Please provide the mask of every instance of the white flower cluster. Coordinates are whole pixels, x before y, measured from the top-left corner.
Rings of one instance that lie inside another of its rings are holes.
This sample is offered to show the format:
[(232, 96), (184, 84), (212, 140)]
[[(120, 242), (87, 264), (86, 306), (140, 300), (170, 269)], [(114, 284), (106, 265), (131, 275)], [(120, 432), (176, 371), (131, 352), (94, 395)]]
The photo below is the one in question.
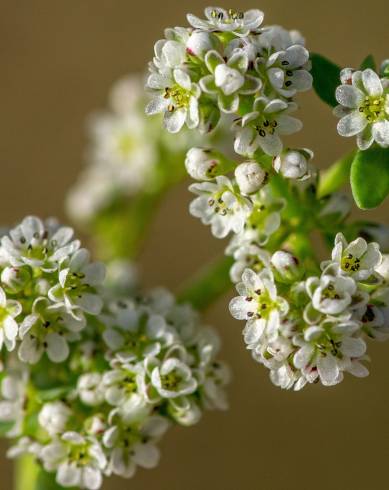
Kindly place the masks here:
[(341, 84), (336, 91), (336, 98), (339, 104), (334, 111), (335, 115), (341, 118), (338, 124), (338, 133), (342, 136), (348, 137), (357, 136), (357, 144), (360, 150), (367, 150), (374, 142), (385, 148), (389, 147), (389, 76), (387, 72), (389, 61), (387, 60), (382, 63), (380, 74), (375, 73), (371, 68), (356, 71), (349, 68), (343, 69), (341, 73)]
[(309, 383), (320, 382), (327, 386), (334, 385), (342, 381), (345, 371), (359, 377), (368, 376), (368, 371), (363, 362), (367, 360), (365, 338), (384, 340), (389, 337), (389, 257), (382, 256), (377, 243), (368, 243), (360, 237), (349, 244), (340, 232), (336, 237), (331, 259), (321, 264), (322, 272), (320, 276), (304, 277), (305, 271), (296, 258), (288, 252), (280, 251), (260, 259), (263, 263), (261, 271), (257, 273), (251, 268), (245, 269), (241, 281), (237, 286), (238, 296), (230, 302), (231, 315), (240, 320), (245, 320), (244, 339), (255, 360), (269, 368), (271, 381), (282, 388), (299, 390)]
[(45, 352), (52, 362), (62, 362), (69, 356), (69, 343), (79, 340), (81, 331), (86, 326), (86, 315), (96, 315), (100, 313), (102, 305), (99, 289), (105, 274), (105, 269), (102, 263), (91, 263), (89, 253), (86, 249), (80, 248), (80, 241), (73, 239), (73, 229), (66, 227), (61, 227), (54, 221), (43, 222), (34, 216), (29, 216), (2, 237), (0, 244), (0, 344), (2, 358), (6, 357), (4, 351), (16, 351), (20, 360), (25, 363), (36, 364)]
[(48, 473), (54, 472), (58, 485), (94, 490), (101, 487), (103, 476), (117, 475), (128, 478), (134, 475), (137, 467), (152, 468), (158, 464), (159, 452), (156, 443), (173, 423), (187, 426), (197, 423), (205, 409), (227, 409), (225, 389), (231, 375), (226, 365), (219, 361), (220, 339), (213, 329), (201, 325), (199, 315), (188, 305), (177, 303), (173, 295), (162, 289), (153, 290), (147, 295), (136, 294), (132, 277), (128, 281), (127, 275), (134, 270), (121, 261), (109, 268), (109, 282), (104, 288), (96, 289), (104, 275), (103, 265), (89, 262), (89, 255), (72, 236), (72, 230), (30, 216), (2, 238), (0, 251), (1, 265), (1, 342), (10, 353), (4, 359), (4, 373), (1, 378), (0, 420), (4, 434), (17, 442), (9, 451), (10, 458), (26, 453), (32, 454)]
[(278, 26), (262, 27), (263, 13), (258, 10), (250, 10), (246, 12), (210, 7), (205, 9), (206, 21), (189, 14), (187, 18), (192, 27), (165, 30), (165, 38), (155, 43), (155, 55), (151, 64), (147, 86), (155, 95), (146, 108), (146, 114), (164, 113), (164, 126), (169, 132), (178, 133), (185, 124), (190, 128), (197, 128), (202, 132), (208, 132), (215, 128), (222, 114), (233, 115), (236, 119), (233, 125), (235, 133), (235, 151), (240, 155), (251, 156), (258, 150), (272, 156), (280, 155), (283, 147), (281, 137), (300, 131), (302, 123), (290, 115), (298, 106), (291, 100), (299, 92), (309, 90), (313, 84), (310, 72), (309, 52), (305, 49), (303, 38), (295, 31), (289, 32)]
[(267, 260), (266, 252), (257, 252), (280, 227), (284, 199), (273, 192), (270, 183), (273, 175), (278, 174), (285, 178), (301, 182), (316, 176), (311, 164), (313, 153), (307, 149), (285, 149), (281, 137), (301, 130), (302, 123), (289, 114), (298, 108), (293, 99), (297, 93), (310, 89), (312, 85), (309, 57), (302, 36), (294, 30), (290, 32), (278, 26), (262, 27), (263, 13), (257, 9), (244, 12), (210, 7), (205, 10), (206, 21), (189, 14), (187, 18), (192, 27), (167, 29), (163, 40), (158, 41), (155, 46), (155, 56), (151, 64), (147, 86), (155, 94), (145, 111), (148, 115), (163, 112), (165, 128), (172, 133), (180, 131), (184, 124), (201, 132), (214, 130), (222, 114), (233, 117), (234, 151), (246, 159), (238, 164), (213, 149), (193, 147), (187, 154), (185, 165), (188, 172), (197, 182), (188, 188), (197, 195), (190, 206), (191, 214), (210, 226), (214, 237), (221, 238), (234, 233), (226, 252), (235, 257), (236, 263), (230, 273), (234, 281), (240, 280), (242, 260), (253, 266)]
[[(133, 75), (119, 80), (112, 87), (109, 98), (109, 106), (107, 110), (96, 114), (89, 118), (88, 124), (89, 144), (86, 155), (86, 166), (68, 195), (67, 206), (69, 215), (76, 223), (87, 224), (94, 220), (100, 213), (121, 201), (135, 196), (143, 192), (150, 194), (160, 185), (161, 172), (160, 167), (169, 165), (170, 159), (180, 159), (190, 145), (188, 132), (183, 132), (178, 139), (161, 133), (159, 123), (146, 117), (144, 113), (144, 105), (147, 99), (144, 93), (142, 77)], [(190, 140), (192, 145), (196, 135), (191, 135)]]

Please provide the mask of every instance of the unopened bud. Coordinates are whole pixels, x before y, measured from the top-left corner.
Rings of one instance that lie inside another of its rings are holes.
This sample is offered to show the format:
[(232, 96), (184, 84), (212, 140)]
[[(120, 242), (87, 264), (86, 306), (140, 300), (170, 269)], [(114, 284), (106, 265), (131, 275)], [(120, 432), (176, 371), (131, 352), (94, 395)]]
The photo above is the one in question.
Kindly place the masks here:
[(271, 260), (271, 264), (273, 268), (276, 279), (281, 282), (288, 283), (293, 283), (301, 279), (304, 271), (300, 266), (299, 261), (294, 255), (288, 252), (282, 251), (278, 251), (273, 254)]
[(282, 174), (285, 178), (292, 179), (300, 179), (304, 177), (308, 172), (308, 163), (313, 157), (313, 152), (307, 149), (301, 149), (297, 150), (288, 150), (277, 156), (274, 160), (273, 165), (276, 172)]
[(202, 31), (194, 31), (190, 36), (186, 44), (187, 51), (190, 55), (197, 56), (203, 58), (208, 51), (216, 49), (218, 46), (219, 42), (217, 38), (214, 34), (208, 32)]
[(247, 195), (252, 194), (256, 192), (267, 183), (268, 176), (267, 172), (256, 162), (244, 162), (239, 165), (235, 170), (235, 177), (241, 193)]
[(1, 282), (6, 292), (11, 293), (17, 293), (23, 290), (30, 280), (31, 279), (31, 275), (28, 267), (6, 267), (1, 274)]
[(351, 85), (352, 83), (352, 77), (355, 70), (351, 68), (345, 68), (341, 70), (340, 75), (340, 79), (342, 84), (346, 85)]
[(192, 148), (187, 152), (185, 164), (187, 171), (191, 177), (197, 180), (210, 180), (228, 171), (231, 165), (225, 157), (219, 152), (202, 148)]

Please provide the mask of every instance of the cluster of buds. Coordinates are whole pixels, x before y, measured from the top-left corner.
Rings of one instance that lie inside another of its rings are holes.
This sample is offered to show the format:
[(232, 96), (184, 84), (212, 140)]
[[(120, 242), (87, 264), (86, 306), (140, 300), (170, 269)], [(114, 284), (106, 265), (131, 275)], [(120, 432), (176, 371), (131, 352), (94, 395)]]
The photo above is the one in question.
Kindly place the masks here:
[(1, 264), (0, 308), (2, 312), (0, 328), (2, 361), (0, 419), (14, 443), (8, 454), (13, 457), (31, 453), (47, 472), (55, 472), (58, 485), (94, 490), (101, 487), (104, 476), (117, 475), (127, 478), (133, 476), (137, 467), (152, 468), (158, 464), (159, 452), (156, 443), (172, 424), (187, 426), (197, 423), (205, 409), (227, 409), (227, 403), (224, 389), (229, 380), (229, 369), (218, 359), (220, 340), (215, 330), (201, 325), (199, 316), (189, 305), (178, 304), (172, 294), (160, 288), (145, 294), (137, 292), (128, 273), (132, 269), (122, 263), (109, 267), (108, 284), (101, 285), (104, 275), (104, 265), (89, 262), (89, 254), (74, 237), (71, 229), (29, 216), (18, 226), (2, 237), (0, 250)]

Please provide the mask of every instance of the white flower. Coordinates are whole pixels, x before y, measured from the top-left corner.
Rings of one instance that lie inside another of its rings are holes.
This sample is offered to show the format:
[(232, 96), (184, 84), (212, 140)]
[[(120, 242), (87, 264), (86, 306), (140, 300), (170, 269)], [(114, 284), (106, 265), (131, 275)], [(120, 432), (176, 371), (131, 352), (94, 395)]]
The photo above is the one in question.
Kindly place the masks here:
[(244, 243), (240, 246), (232, 253), (235, 261), (230, 271), (230, 275), (232, 282), (236, 283), (242, 281), (242, 275), (245, 269), (248, 268), (258, 273), (263, 269), (270, 267), (270, 253), (267, 251), (252, 243)]
[(364, 366), (359, 362), (363, 357), (366, 351), (366, 345), (363, 339), (354, 335), (358, 332), (360, 325), (354, 322), (338, 323), (331, 321), (325, 321), (317, 326), (312, 326), (305, 330), (304, 335), (294, 340), (299, 347), (293, 358), (293, 363), (295, 367), (302, 370), (303, 375), (307, 378), (308, 382), (313, 382), (318, 376), (323, 385), (330, 386), (339, 383), (343, 378), (343, 371), (347, 371), (354, 375), (360, 377), (365, 376), (369, 373)]
[(68, 227), (59, 227), (54, 221), (48, 221), (44, 223), (38, 218), (31, 216), (27, 216), (22, 223), (10, 231), (8, 235), (4, 235), (1, 240), (2, 247), (11, 265), (16, 267), (26, 265), (39, 268), (46, 272), (50, 272), (56, 270), (61, 262), (78, 249), (80, 244), (78, 240), (72, 240), (73, 234), (73, 230)]
[[(353, 278), (349, 277), (331, 275), (325, 272), (320, 278), (314, 277), (307, 278), (306, 287), (308, 293), (312, 300), (312, 305), (314, 309), (324, 314), (333, 315), (338, 315), (345, 312), (352, 302), (352, 296), (357, 292), (357, 287)], [(308, 305), (307, 318), (312, 318), (310, 309), (311, 305)]]
[(313, 79), (311, 74), (304, 68), (308, 66), (309, 58), (309, 52), (301, 45), (295, 44), (282, 51), (278, 51), (270, 55), (267, 59), (259, 57), (255, 62), (255, 67), (258, 73), (262, 76), (267, 76), (271, 86), (276, 92), (283, 97), (288, 98), (295, 96), (297, 92), (303, 92), (311, 89)]
[(15, 319), (22, 311), (22, 306), (17, 300), (7, 299), (4, 291), (0, 286), (0, 351), (5, 344), (7, 350), (11, 351), (15, 348), (19, 327)]
[(265, 269), (258, 273), (246, 268), (242, 276), (242, 282), (236, 285), (237, 290), (240, 295), (231, 300), (229, 307), (231, 315), (238, 320), (246, 320), (247, 324), (244, 333), (246, 343), (250, 346), (257, 344), (264, 331), (271, 341), (277, 338), (281, 319), (288, 313), (289, 306), (286, 300), (278, 295), (273, 276), (270, 270)]
[(273, 162), (273, 166), (275, 170), (286, 178), (291, 179), (304, 179), (310, 177), (309, 168), (309, 162), (313, 157), (313, 152), (308, 149), (303, 149), (301, 150), (287, 150), (275, 158)]
[(321, 263), (324, 270), (329, 264), (333, 263), (337, 264), (341, 272), (352, 277), (357, 281), (367, 280), (373, 273), (376, 267), (381, 263), (382, 257), (377, 243), (367, 243), (363, 238), (359, 237), (351, 243), (348, 243), (342, 233), (337, 233), (335, 240), (335, 245), (332, 254), (332, 260)]
[(152, 385), (157, 391), (162, 398), (174, 398), (184, 396), (193, 393), (197, 388), (197, 382), (193, 375), (191, 368), (182, 361), (176, 358), (169, 358), (164, 360), (161, 364), (156, 366), (152, 371), (151, 376), (151, 381)]
[(265, 185), (268, 179), (268, 173), (256, 162), (243, 162), (236, 168), (234, 174), (241, 193), (247, 195), (255, 193), (262, 187)]
[(10, 374), (4, 377), (1, 383), (1, 394), (2, 398), (0, 401), (0, 422), (12, 422), (12, 424), (6, 435), (11, 438), (16, 437), (22, 434), (25, 411), (26, 392), (28, 379), (27, 372), (20, 374)]
[(194, 28), (212, 32), (212, 31), (231, 32), (238, 36), (244, 37), (248, 35), (250, 31), (256, 31), (263, 21), (264, 15), (260, 10), (254, 9), (243, 12), (239, 12), (232, 9), (226, 10), (221, 8), (207, 7), (204, 11), (206, 18), (205, 20), (199, 18), (191, 14), (187, 14), (187, 20)]
[(234, 126), (236, 133), (234, 148), (237, 153), (243, 155), (253, 155), (260, 148), (267, 154), (271, 156), (277, 156), (282, 152), (283, 146), (280, 136), (292, 134), (302, 129), (302, 123), (297, 119), (288, 115), (291, 112), (295, 111), (297, 107), (295, 103), (290, 102), (286, 102), (280, 99), (269, 99), (265, 97), (260, 97), (254, 100), (253, 111), (247, 114), (235, 122)]
[(144, 367), (140, 364), (134, 365), (124, 364), (119, 367), (104, 373), (102, 381), (105, 391), (105, 399), (111, 405), (119, 408), (119, 412), (126, 423), (130, 423), (142, 420), (149, 414), (151, 407), (142, 395), (138, 393), (138, 386), (142, 384), (142, 379), (144, 376)]
[(61, 308), (51, 304), (46, 297), (38, 297), (34, 302), (32, 308), (32, 313), (24, 318), (20, 326), (19, 334), (21, 341), (18, 353), (20, 359), (24, 362), (34, 364), (40, 360), (45, 351), (50, 360), (57, 363), (62, 362), (68, 357), (69, 353), (68, 341), (78, 340), (78, 333), (84, 328), (86, 323), (84, 318), (76, 319)]
[(101, 173), (105, 172), (106, 178), (111, 180), (107, 184), (111, 190), (112, 195), (115, 191), (127, 195), (131, 195), (146, 186), (151, 174), (156, 157), (156, 149), (149, 134), (150, 130), (144, 115), (139, 111), (133, 110), (125, 114), (105, 113), (96, 115), (89, 120), (88, 128), (91, 141), (89, 145), (87, 156), (91, 164), (102, 167)]
[(169, 422), (166, 418), (159, 416), (151, 416), (140, 426), (118, 424), (111, 427), (106, 430), (103, 436), (103, 443), (110, 451), (107, 470), (108, 474), (114, 474), (126, 478), (131, 478), (135, 473), (137, 466), (149, 469), (156, 467), (159, 461), (160, 455), (158, 448), (155, 446), (155, 442), (165, 433), (169, 426)]
[(188, 173), (191, 177), (197, 180), (210, 180), (223, 173), (227, 170), (229, 166), (227, 161), (221, 153), (214, 150), (202, 148), (195, 148), (190, 149), (187, 153), (185, 161), (185, 165)]
[(384, 254), (382, 257), (382, 261), (375, 267), (375, 271), (387, 282), (389, 282), (389, 254)]
[(239, 194), (229, 179), (224, 176), (217, 176), (215, 182), (206, 182), (199, 184), (192, 184), (188, 189), (199, 196), (192, 201), (190, 205), (190, 213), (194, 216), (200, 218), (203, 223), (207, 225), (211, 225), (213, 235), (218, 238), (223, 238), (231, 232), (240, 233), (243, 229), (246, 219), (250, 212), (251, 208), (251, 202), (247, 199)]
[(283, 51), (294, 45), (300, 45), (304, 47), (305, 41), (301, 34), (295, 30), (289, 31), (278, 25), (268, 26), (261, 29), (261, 31), (259, 35), (255, 37), (253, 41), (260, 52), (262, 56), (266, 53), (270, 54), (276, 52)]
[(1, 282), (6, 292), (12, 294), (16, 294), (21, 292), (28, 284), (31, 280), (31, 274), (29, 266), (15, 267), (10, 267), (6, 267), (2, 270), (1, 277)]
[(246, 220), (245, 229), (240, 233), (234, 236), (231, 241), (226, 250), (226, 254), (233, 254), (237, 249), (243, 245), (253, 243), (262, 246), (266, 244), (270, 236), (277, 231), (281, 223), (281, 219), (280, 212), (283, 208), (285, 204), (284, 200), (273, 197), (268, 186), (264, 186), (255, 196), (251, 196), (253, 206), (250, 214)]
[(199, 124), (200, 120), (199, 115), (198, 101), (201, 91), (197, 84), (192, 83), (190, 76), (184, 70), (176, 68), (171, 75), (163, 75), (159, 73), (153, 73), (149, 76), (148, 83), (148, 87), (159, 92), (146, 107), (146, 115), (153, 115), (159, 113), (164, 113), (164, 125), (167, 130), (172, 133), (176, 133), (180, 131), (185, 123), (191, 129), (196, 128)]
[(65, 428), (69, 418), (72, 413), (71, 409), (64, 403), (60, 401), (56, 401), (50, 402), (44, 404), (38, 416), (38, 421), (40, 425), (50, 436), (54, 436), (61, 433), (65, 431)]
[(336, 98), (340, 105), (335, 108), (334, 113), (341, 118), (338, 124), (338, 132), (341, 136), (350, 137), (356, 135), (358, 147), (363, 151), (368, 148), (375, 142), (382, 147), (389, 147), (389, 85), (385, 79), (381, 80), (377, 74), (371, 69), (365, 69), (367, 70), (354, 72), (352, 76), (352, 85), (345, 84), (338, 87), (336, 91)]
[(78, 394), (82, 402), (87, 405), (92, 406), (97, 406), (103, 403), (105, 399), (105, 388), (102, 383), (102, 374), (95, 372), (91, 373), (87, 373), (82, 375), (78, 378), (77, 389)]
[(213, 50), (208, 52), (205, 57), (205, 62), (207, 67), (211, 74), (204, 77), (200, 80), (200, 86), (204, 93), (217, 97), (219, 109), (226, 113), (236, 113), (239, 107), (240, 95), (249, 95), (254, 94), (261, 88), (262, 84), (261, 79), (247, 74), (249, 63), (247, 55), (242, 51), (236, 51), (226, 62), (218, 52)]
[(80, 317), (79, 310), (94, 315), (98, 314), (101, 310), (102, 306), (102, 300), (95, 290), (103, 282), (105, 274), (105, 267), (101, 262), (90, 263), (90, 253), (85, 249), (80, 249), (72, 255), (70, 259), (59, 272), (59, 284), (52, 287), (48, 293), (49, 298), (59, 305), (63, 305), (67, 312), (76, 317)]
[(176, 337), (173, 332), (162, 315), (150, 314), (146, 319), (142, 314), (143, 312), (139, 309), (135, 309), (133, 305), (128, 305), (121, 303), (111, 305), (111, 311), (116, 314), (115, 318), (110, 322), (111, 326), (107, 328), (103, 334), (103, 338), (111, 350), (116, 353), (116, 357), (123, 362), (132, 362), (136, 360), (143, 360), (148, 357), (155, 357), (161, 352), (162, 348), (171, 344)]
[(369, 337), (381, 341), (385, 341), (389, 339), (389, 308), (386, 306), (377, 306), (373, 304), (368, 304), (362, 306), (357, 312), (357, 316), (362, 324), (362, 330)]
[(45, 469), (50, 472), (54, 470), (57, 470), (56, 480), (58, 484), (64, 487), (78, 487), (90, 490), (96, 490), (100, 488), (102, 484), (102, 472), (105, 470), (107, 462), (103, 451), (99, 443), (93, 437), (85, 437), (75, 432), (65, 432), (59, 439), (54, 441), (43, 447), (40, 455)]

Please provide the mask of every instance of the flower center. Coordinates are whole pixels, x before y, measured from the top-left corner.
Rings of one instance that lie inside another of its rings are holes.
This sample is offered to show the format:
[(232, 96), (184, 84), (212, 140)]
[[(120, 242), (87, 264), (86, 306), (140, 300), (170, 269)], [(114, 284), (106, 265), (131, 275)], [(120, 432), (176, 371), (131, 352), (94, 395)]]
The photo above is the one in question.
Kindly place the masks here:
[(176, 109), (184, 108), (188, 107), (190, 98), (191, 96), (190, 92), (177, 84), (170, 87), (165, 88), (164, 99), (170, 99), (172, 103), (168, 107), (168, 112), (172, 112)]
[(175, 372), (170, 372), (169, 374), (161, 376), (161, 382), (164, 389), (173, 390), (175, 390), (178, 386), (181, 380), (181, 377)]
[(340, 297), (333, 284), (329, 284), (323, 291), (323, 296), (328, 299), (333, 299), (337, 300), (341, 298)]
[(238, 20), (243, 20), (244, 16), (244, 13), (240, 11), (237, 11), (233, 9), (229, 9), (226, 17), (223, 12), (214, 9), (211, 13), (212, 18), (218, 21), (218, 23), (226, 24), (230, 24), (234, 23)]
[(70, 461), (74, 463), (78, 466), (83, 466), (87, 465), (90, 461), (90, 457), (88, 453), (89, 446), (90, 445), (86, 444), (75, 445), (74, 444), (70, 446), (69, 451), (69, 457)]
[(359, 270), (360, 268), (360, 259), (355, 257), (351, 254), (348, 254), (348, 255), (342, 258), (341, 261), (341, 267), (343, 271), (348, 272), (355, 272)]
[(117, 148), (120, 154), (124, 156), (128, 156), (134, 147), (134, 141), (130, 134), (125, 133), (120, 135), (119, 136), (117, 142)]
[(373, 123), (379, 120), (384, 116), (385, 104), (385, 96), (366, 96), (363, 103), (359, 106), (359, 112), (363, 113), (366, 118), (369, 122)]
[(255, 298), (258, 305), (256, 314), (252, 311), (247, 313), (249, 319), (255, 316), (258, 320), (262, 318), (266, 319), (269, 317), (270, 313), (273, 309), (277, 307), (277, 304), (271, 298), (267, 290), (261, 290), (259, 289), (254, 292), (253, 296), (246, 297), (246, 301), (251, 302)]
[(258, 118), (254, 126), (254, 128), (261, 137), (265, 137), (267, 133), (268, 134), (273, 135), (278, 125), (277, 121), (273, 119)]

